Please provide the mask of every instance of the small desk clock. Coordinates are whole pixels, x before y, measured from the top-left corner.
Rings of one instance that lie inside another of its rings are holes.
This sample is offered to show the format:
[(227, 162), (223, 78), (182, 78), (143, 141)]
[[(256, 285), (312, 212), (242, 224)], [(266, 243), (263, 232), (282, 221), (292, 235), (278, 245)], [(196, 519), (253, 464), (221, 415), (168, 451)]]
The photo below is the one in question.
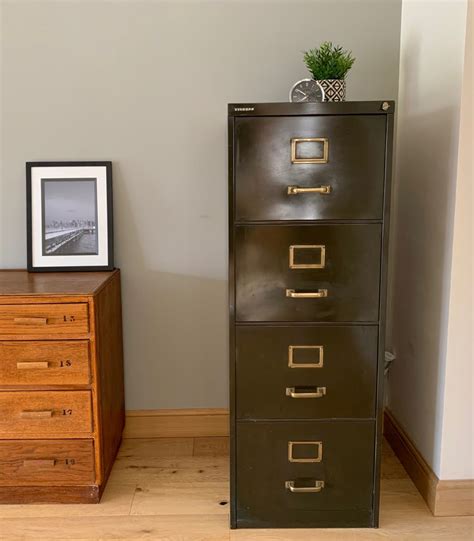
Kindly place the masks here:
[(309, 79), (303, 79), (295, 83), (290, 90), (289, 95), (289, 102), (325, 102), (325, 93), (323, 88), (316, 80), (307, 78)]

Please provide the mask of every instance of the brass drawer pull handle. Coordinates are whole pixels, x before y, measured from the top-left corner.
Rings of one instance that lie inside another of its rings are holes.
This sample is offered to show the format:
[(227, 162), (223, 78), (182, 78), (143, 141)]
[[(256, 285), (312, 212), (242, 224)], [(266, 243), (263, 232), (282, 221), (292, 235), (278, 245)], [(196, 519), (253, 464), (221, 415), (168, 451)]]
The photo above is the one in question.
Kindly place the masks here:
[(48, 321), (47, 318), (43, 317), (18, 317), (13, 320), (15, 324), (28, 325), (46, 325)]
[(309, 193), (330, 194), (332, 190), (331, 186), (327, 185), (316, 187), (310, 187), (306, 188), (293, 185), (288, 186), (287, 195), (295, 195)]
[(18, 370), (33, 369), (45, 369), (49, 368), (49, 362), (47, 361), (25, 361), (23, 362), (17, 362), (16, 366)]
[(286, 396), (297, 399), (298, 398), (323, 398), (326, 394), (326, 387), (317, 387), (315, 392), (309, 392), (301, 391), (303, 392), (298, 392), (295, 387), (286, 387)]
[(314, 486), (302, 487), (295, 487), (295, 481), (286, 481), (285, 486), (290, 492), (295, 493), (317, 493), (321, 492), (325, 485), (324, 481), (320, 480), (314, 480)]
[(24, 467), (35, 468), (50, 468), (54, 467), (56, 463), (55, 459), (27, 459), (23, 461), (23, 465)]
[(286, 297), (293, 298), (320, 298), (327, 297), (328, 293), (327, 289), (320, 289), (319, 288), (317, 292), (297, 292), (293, 289), (286, 289)]
[(20, 415), (22, 419), (23, 418), (26, 419), (47, 418), (51, 418), (53, 415), (53, 410), (45, 410), (41, 411), (22, 411)]
[[(288, 345), (288, 367), (293, 368), (322, 368), (324, 361), (324, 346), (314, 345), (305, 346), (297, 345)], [(313, 350), (318, 351), (318, 362), (312, 363), (299, 363), (295, 362), (295, 350)]]

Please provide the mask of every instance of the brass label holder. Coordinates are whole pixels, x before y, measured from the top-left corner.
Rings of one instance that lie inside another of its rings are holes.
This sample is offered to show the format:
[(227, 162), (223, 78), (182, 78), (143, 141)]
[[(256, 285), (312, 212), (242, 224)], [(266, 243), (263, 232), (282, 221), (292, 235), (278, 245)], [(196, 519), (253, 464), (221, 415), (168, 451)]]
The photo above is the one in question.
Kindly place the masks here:
[[(328, 163), (329, 151), (329, 143), (327, 138), (291, 138), (291, 164), (323, 164)], [(310, 158), (306, 158), (298, 157), (297, 152), (297, 145), (300, 143), (322, 143), (323, 147), (323, 152), (321, 157)]]
[[(322, 461), (323, 451), (323, 445), (322, 441), (288, 441), (288, 461), (292, 463), (318, 463)], [(303, 458), (296, 458), (293, 456), (294, 446), (300, 446), (303, 445), (307, 446), (311, 445), (315, 447), (315, 452), (313, 457)]]
[[(325, 267), (326, 253), (326, 249), (325, 245), (290, 245), (289, 250), (289, 265), (290, 269), (321, 269)], [(320, 249), (320, 259), (318, 263), (295, 263), (295, 250), (316, 250)]]
[[(322, 368), (324, 360), (324, 347), (320, 345), (311, 345), (307, 346), (295, 345), (288, 345), (288, 367), (293, 368)], [(318, 351), (318, 361), (314, 363), (299, 363), (295, 362), (295, 350), (305, 350), (310, 349)]]

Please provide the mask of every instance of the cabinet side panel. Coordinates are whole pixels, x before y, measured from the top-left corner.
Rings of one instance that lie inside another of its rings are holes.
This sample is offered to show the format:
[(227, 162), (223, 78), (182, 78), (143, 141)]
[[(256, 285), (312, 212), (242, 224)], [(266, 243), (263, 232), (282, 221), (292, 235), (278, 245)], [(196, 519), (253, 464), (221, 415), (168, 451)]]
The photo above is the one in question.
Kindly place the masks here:
[(374, 482), (374, 526), (379, 527), (380, 488), (381, 447), (383, 436), (384, 376), (384, 369), (386, 320), (388, 257), (388, 251), (390, 220), (391, 194), (392, 165), (394, 117), (393, 114), (388, 114), (386, 122), (385, 172), (384, 193), (384, 216), (383, 221), (380, 290), (380, 303), (379, 312), (380, 316), (379, 327), (378, 352), (377, 396), (376, 400), (377, 408), (376, 436), (375, 455)]
[(99, 428), (102, 462), (102, 479), (104, 484), (109, 474), (121, 441), (125, 418), (122, 331), (122, 321), (120, 283), (120, 275), (117, 271), (114, 277), (100, 293), (95, 300), (95, 312), (97, 335), (97, 358), (99, 422)]
[(228, 243), (228, 280), (229, 288), (228, 292), (229, 312), (229, 383), (230, 387), (229, 392), (230, 422), (230, 497), (231, 504), (230, 515), (230, 527), (235, 529), (237, 524), (236, 507), (236, 454), (235, 417), (236, 413), (235, 402), (236, 386), (235, 369), (235, 280), (234, 257), (234, 118), (229, 116), (228, 121), (228, 226), (229, 230)]

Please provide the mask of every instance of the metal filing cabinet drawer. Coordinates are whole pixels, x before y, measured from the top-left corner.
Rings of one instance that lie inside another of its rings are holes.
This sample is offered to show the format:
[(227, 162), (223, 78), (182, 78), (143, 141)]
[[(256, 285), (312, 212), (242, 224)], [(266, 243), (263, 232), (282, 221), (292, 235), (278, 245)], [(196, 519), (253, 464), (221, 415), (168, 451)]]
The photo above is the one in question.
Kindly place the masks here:
[(235, 189), (236, 217), (237, 221), (278, 220), (363, 219), (381, 219), (383, 214), (384, 156), (386, 123), (384, 115), (329, 115), (325, 116), (271, 117), (255, 117), (237, 118), (235, 122)]
[(253, 423), (240, 423), (237, 428), (237, 465), (239, 469), (237, 484), (237, 499), (240, 512), (238, 520), (242, 525), (265, 527), (318, 526), (357, 525), (358, 521), (371, 518), (373, 477), (374, 473), (373, 454), (375, 427), (372, 421), (351, 421), (347, 422), (286, 422), (257, 424)]
[(239, 326), (236, 330), (236, 386), (239, 391), (236, 397), (236, 419), (309, 419), (334, 417), (347, 418), (372, 418), (375, 414), (375, 402), (378, 330), (376, 326), (289, 326)]
[(286, 321), (377, 322), (379, 313), (380, 256), (382, 230), (380, 224), (335, 224), (331, 225), (304, 225), (300, 226), (268, 225), (240, 226), (235, 230), (236, 280), (236, 321)]

